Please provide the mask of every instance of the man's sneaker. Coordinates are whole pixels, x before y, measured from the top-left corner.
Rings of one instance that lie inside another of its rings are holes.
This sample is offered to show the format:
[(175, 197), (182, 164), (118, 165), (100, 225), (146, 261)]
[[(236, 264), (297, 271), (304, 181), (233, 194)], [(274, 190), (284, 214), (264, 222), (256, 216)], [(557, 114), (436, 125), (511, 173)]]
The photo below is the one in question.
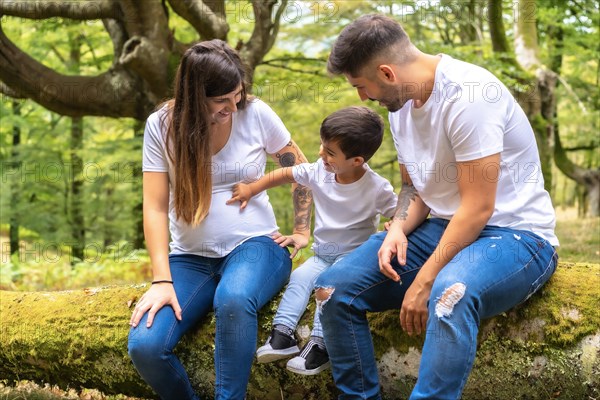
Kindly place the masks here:
[(315, 375), (330, 367), (330, 363), (327, 351), (325, 349), (321, 349), (312, 339), (308, 342), (299, 355), (288, 361), (287, 365), (287, 369), (293, 372), (304, 375)]
[(259, 348), (256, 353), (258, 363), (267, 363), (298, 354), (300, 350), (294, 337), (288, 335), (276, 329), (273, 329), (265, 344)]

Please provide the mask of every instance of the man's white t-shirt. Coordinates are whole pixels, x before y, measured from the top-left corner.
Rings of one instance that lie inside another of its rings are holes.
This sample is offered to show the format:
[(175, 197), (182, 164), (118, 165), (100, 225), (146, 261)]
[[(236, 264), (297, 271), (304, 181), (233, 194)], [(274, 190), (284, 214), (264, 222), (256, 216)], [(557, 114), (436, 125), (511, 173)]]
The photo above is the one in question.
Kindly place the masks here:
[[(420, 108), (415, 108), (412, 101), (407, 102), (399, 111), (388, 114), (399, 162), (405, 166), (419, 195), (431, 210), (431, 216), (450, 220), (459, 207), (460, 199), (457, 182), (460, 177), (456, 162), (470, 161), (500, 153), (501, 171), (498, 181), (495, 210), (487, 225), (530, 231), (548, 240), (554, 246), (558, 245), (558, 240), (554, 234), (555, 214), (549, 194), (545, 190), (540, 161), (533, 130), (524, 112), (507, 88), (492, 74), (483, 68), (442, 55), (436, 70), (434, 87), (430, 97)], [(493, 172), (490, 165), (490, 178)]]
[(313, 234), (313, 244), (312, 249), (317, 256), (326, 257), (338, 256), (348, 253), (363, 243), (377, 230), (380, 215), (392, 218), (397, 202), (397, 197), (391, 184), (387, 180), (376, 173), (364, 163), (365, 173), (357, 182), (342, 184), (336, 182), (334, 173), (326, 171), (320, 158), (316, 163), (305, 163), (297, 165), (292, 168), (293, 175), (296, 182), (311, 189), (315, 206), (315, 224)]
[(239, 205), (226, 205), (226, 201), (230, 198), (233, 185), (240, 182), (252, 182), (264, 175), (265, 168), (268, 154), (274, 154), (286, 146), (291, 140), (290, 134), (280, 119), (270, 107), (260, 100), (255, 99), (248, 102), (246, 108), (233, 113), (232, 130), (228, 141), (222, 149), (212, 157), (212, 162), (205, 167), (212, 170), (212, 200), (208, 215), (198, 226), (193, 227), (176, 218), (173, 193), (174, 185), (174, 171), (170, 164), (165, 145), (166, 129), (161, 122), (161, 115), (166, 112), (166, 107), (150, 115), (147, 121), (144, 135), (143, 164), (143, 172), (165, 172), (169, 174), (170, 191), (169, 196), (169, 219), (171, 238), (170, 248), (172, 253), (194, 254), (207, 257), (224, 257), (238, 245), (250, 238), (265, 235), (271, 235), (278, 231), (273, 210), (266, 192), (261, 193), (254, 197), (244, 210), (240, 211)]

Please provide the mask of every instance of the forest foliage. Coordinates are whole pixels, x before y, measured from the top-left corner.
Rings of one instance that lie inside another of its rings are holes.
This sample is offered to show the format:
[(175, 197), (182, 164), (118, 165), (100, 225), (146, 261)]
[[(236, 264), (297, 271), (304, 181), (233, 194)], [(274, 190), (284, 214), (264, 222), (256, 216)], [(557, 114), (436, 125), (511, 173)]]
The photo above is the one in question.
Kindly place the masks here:
[[(360, 15), (373, 12), (388, 14), (402, 23), (416, 45), (426, 53), (443, 53), (489, 68), (519, 97), (536, 96), (536, 71), (516, 64), (515, 29), (517, 20), (530, 19), (535, 27), (535, 49), (542, 67), (557, 74), (555, 114), (544, 122), (559, 137), (569, 162), (596, 178), (599, 165), (600, 81), (599, 3), (585, 0), (521, 2), (475, 1), (351, 1), (281, 1), (272, 13), (281, 12), (274, 45), (254, 67), (252, 91), (276, 111), (310, 161), (317, 159), (320, 122), (330, 113), (342, 107), (361, 103), (353, 88), (341, 78), (326, 75), (325, 64), (331, 44), (343, 26)], [(60, 115), (11, 91), (10, 82), (0, 82), (0, 129), (2, 268), (0, 288), (18, 288), (24, 274), (31, 276), (29, 288), (59, 289), (61, 277), (104, 271), (104, 278), (93, 278), (101, 285), (113, 278), (126, 282), (148, 278), (149, 269), (141, 232), (141, 184), (140, 172), (143, 120), (137, 118)], [(37, 19), (15, 16), (4, 10), (1, 20), (2, 35), (44, 66), (66, 76), (97, 76), (115, 64), (114, 43), (101, 19), (81, 20), (59, 17)], [(549, 163), (549, 188), (556, 207), (580, 207), (582, 216), (590, 207), (589, 187), (564, 175), (554, 163)], [(257, 22), (251, 1), (228, 1), (224, 2), (229, 31), (226, 36), (231, 46), (249, 45)], [(391, 136), (386, 134), (384, 144), (369, 164), (399, 188), (400, 183)], [(171, 2), (163, 2), (168, 12), (168, 29), (177, 43), (188, 44), (201, 39), (197, 29), (172, 9)], [(290, 233), (293, 221), (289, 186), (269, 190), (281, 231)], [(490, 30), (490, 9), (499, 3), (508, 52), (497, 51)], [(54, 90), (81, 97), (82, 87), (65, 85)], [(551, 159), (555, 138), (546, 137)], [(101, 94), (91, 91), (83, 96), (90, 101)], [(388, 111), (368, 103), (385, 117)], [(16, 239), (19, 250), (9, 244)], [(598, 232), (591, 233), (596, 244)]]

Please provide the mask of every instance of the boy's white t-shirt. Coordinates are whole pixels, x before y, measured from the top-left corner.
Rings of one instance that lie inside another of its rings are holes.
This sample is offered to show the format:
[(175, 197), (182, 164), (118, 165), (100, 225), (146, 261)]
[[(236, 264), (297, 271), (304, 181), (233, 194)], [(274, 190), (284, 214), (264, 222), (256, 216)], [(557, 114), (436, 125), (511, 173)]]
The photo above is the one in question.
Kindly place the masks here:
[(397, 197), (390, 183), (364, 164), (365, 173), (358, 181), (348, 184), (341, 184), (336, 182), (334, 173), (326, 171), (320, 158), (316, 163), (302, 163), (291, 168), (296, 182), (311, 189), (315, 206), (315, 224), (313, 234), (313, 244), (312, 249), (317, 256), (326, 257), (338, 256), (348, 253), (363, 243), (377, 230), (380, 214), (391, 218), (394, 214), (397, 202)]
[(431, 216), (450, 220), (460, 205), (460, 196), (457, 183), (460, 176), (455, 162), (469, 161), (500, 153), (501, 171), (498, 181), (495, 209), (487, 224), (534, 232), (556, 246), (559, 242), (554, 233), (555, 215), (549, 194), (545, 189), (539, 156), (533, 131), (525, 114), (508, 89), (492, 74), (483, 68), (442, 55), (436, 70), (434, 87), (430, 97), (422, 107), (416, 109), (410, 100), (399, 111), (388, 114), (399, 162), (405, 166), (419, 195), (431, 210)]
[(245, 240), (258, 236), (275, 234), (278, 230), (273, 210), (266, 192), (259, 193), (250, 201), (245, 209), (240, 211), (239, 204), (226, 205), (226, 201), (231, 197), (233, 185), (240, 182), (249, 183), (263, 176), (268, 154), (275, 154), (287, 145), (291, 139), (290, 134), (280, 119), (270, 107), (260, 100), (255, 99), (248, 102), (246, 108), (233, 113), (232, 130), (228, 141), (222, 149), (212, 157), (212, 162), (205, 167), (212, 169), (212, 200), (208, 216), (195, 228), (176, 218), (173, 193), (174, 185), (174, 171), (171, 166), (165, 148), (166, 127), (162, 125), (160, 116), (166, 112), (166, 107), (150, 115), (147, 121), (144, 136), (143, 159), (143, 172), (165, 172), (169, 174), (170, 191), (169, 196), (169, 219), (171, 238), (170, 248), (172, 253), (184, 253), (216, 258), (225, 256)]

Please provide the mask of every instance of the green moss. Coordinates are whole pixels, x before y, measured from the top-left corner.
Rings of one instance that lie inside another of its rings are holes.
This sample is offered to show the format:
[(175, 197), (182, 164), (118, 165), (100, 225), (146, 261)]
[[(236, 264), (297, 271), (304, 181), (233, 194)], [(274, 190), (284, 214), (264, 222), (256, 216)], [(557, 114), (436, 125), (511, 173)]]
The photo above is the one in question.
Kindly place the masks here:
[(391, 310), (386, 312), (374, 313), (369, 313), (368, 318), (376, 354), (379, 359), (389, 348), (393, 348), (402, 353), (407, 353), (411, 347), (421, 349), (424, 341), (424, 336), (418, 336), (410, 337), (402, 331), (399, 318), (399, 310)]
[(150, 389), (140, 380), (127, 355), (128, 322), (131, 303), (145, 292), (145, 287), (121, 287), (117, 288), (58, 292), (43, 292), (25, 293), (0, 291), (0, 316), (2, 320), (2, 331), (0, 337), (0, 376), (10, 381), (18, 381), (25, 378), (38, 382), (45, 382), (64, 387), (81, 387), (96, 388), (107, 393), (129, 392), (135, 395), (146, 396), (151, 395)]
[[(560, 263), (559, 267), (548, 283), (537, 293), (523, 305), (516, 308), (506, 315), (495, 318), (486, 324), (494, 324), (494, 330), (509, 335), (513, 332), (520, 332), (523, 337), (528, 334), (538, 342), (557, 348), (568, 348), (575, 345), (586, 336), (597, 333), (600, 328), (600, 314), (597, 309), (600, 304), (600, 265), (596, 264), (572, 263)], [(535, 332), (523, 332), (522, 321), (531, 321), (536, 320), (542, 321), (538, 327), (542, 337), (535, 337)]]
[[(484, 322), (480, 331), (479, 348), (475, 365), (465, 391), (464, 399), (498, 399), (599, 398), (599, 359), (593, 355), (586, 361), (579, 344), (586, 336), (600, 333), (600, 316), (598, 312), (600, 279), (600, 266), (596, 264), (577, 264), (561, 263), (557, 272), (547, 285), (524, 304), (505, 314)], [(142, 381), (132, 366), (127, 354), (128, 321), (133, 303), (148, 287), (141, 285), (64, 292), (28, 293), (0, 291), (0, 377), (12, 381), (24, 379), (72, 388), (96, 388), (107, 394), (122, 393), (152, 399), (153, 393)], [(329, 371), (310, 378), (298, 375), (285, 370), (285, 361), (268, 364), (253, 364), (248, 393), (248, 399), (333, 399), (338, 395)], [(200, 397), (212, 398), (214, 391), (214, 318), (211, 314), (199, 324), (198, 329), (186, 336), (175, 350), (183, 362)], [(369, 318), (377, 357), (381, 357), (392, 349), (403, 355), (411, 348), (422, 349), (423, 337), (410, 338), (400, 330), (397, 309), (387, 312), (370, 314)], [(385, 399), (406, 398), (414, 385), (414, 377), (404, 376), (401, 366), (394, 366), (386, 381)], [(268, 336), (274, 314), (280, 299), (281, 293), (259, 313), (258, 344), (262, 343)], [(311, 326), (314, 307), (312, 301), (300, 324)]]

